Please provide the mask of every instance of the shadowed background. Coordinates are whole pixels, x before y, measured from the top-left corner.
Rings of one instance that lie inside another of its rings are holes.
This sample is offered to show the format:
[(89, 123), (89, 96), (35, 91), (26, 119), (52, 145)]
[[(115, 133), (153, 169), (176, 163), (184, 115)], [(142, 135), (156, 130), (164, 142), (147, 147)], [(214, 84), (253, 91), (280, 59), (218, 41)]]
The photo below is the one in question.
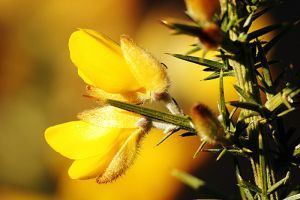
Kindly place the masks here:
[[(193, 103), (199, 101), (207, 104), (216, 111), (216, 105), (218, 96), (217, 81), (204, 82), (200, 80), (207, 76), (195, 65), (178, 60), (164, 53), (184, 53), (189, 49), (189, 45), (195, 42), (194, 38), (183, 36), (172, 36), (167, 28), (160, 24), (159, 20), (167, 17), (184, 18), (184, 3), (180, 0), (168, 0), (163, 1), (153, 0), (45, 0), (41, 1), (35, 0), (20, 1), (16, 0), (0, 0), (0, 169), (0, 199), (11, 200), (35, 199), (39, 200), (50, 199), (66, 200), (123, 199), (167, 200), (196, 198), (195, 193), (170, 175), (170, 170), (177, 168), (194, 173), (227, 194), (234, 192), (237, 188), (230, 187), (234, 184), (231, 156), (215, 163), (213, 158), (204, 153), (193, 161), (192, 156), (200, 143), (197, 137), (181, 139), (177, 134), (156, 148), (155, 144), (163, 135), (158, 131), (148, 136), (144, 141), (140, 155), (135, 163), (123, 177), (112, 184), (104, 185), (98, 185), (94, 180), (88, 181), (80, 181), (70, 180), (67, 176), (67, 169), (71, 162), (56, 153), (48, 147), (44, 140), (44, 131), (48, 126), (74, 120), (77, 113), (96, 106), (91, 100), (82, 97), (85, 85), (77, 75), (77, 71), (69, 59), (68, 40), (70, 34), (78, 28), (90, 28), (105, 33), (117, 41), (120, 34), (126, 33), (130, 35), (143, 47), (151, 52), (162, 62), (168, 66), (168, 72), (172, 81), (171, 94), (177, 99), (179, 104), (188, 112)], [(300, 29), (296, 29), (291, 35), (278, 45), (275, 55), (299, 65), (298, 51), (292, 51), (300, 46), (296, 39)], [(288, 5), (274, 11), (274, 19), (279, 21), (299, 18), (300, 4), (295, 0)], [(226, 96), (228, 101), (237, 98), (231, 86), (234, 80), (229, 78), (226, 83)], [(272, 17), (268, 16), (258, 23), (257, 27), (270, 23)], [(290, 119), (291, 125), (296, 125)]]

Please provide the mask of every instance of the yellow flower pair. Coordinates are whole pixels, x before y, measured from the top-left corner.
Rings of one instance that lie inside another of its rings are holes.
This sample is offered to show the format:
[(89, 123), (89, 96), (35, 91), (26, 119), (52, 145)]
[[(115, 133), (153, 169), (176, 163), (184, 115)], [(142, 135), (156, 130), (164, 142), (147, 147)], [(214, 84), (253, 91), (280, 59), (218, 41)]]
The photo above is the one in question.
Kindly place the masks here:
[[(149, 121), (139, 115), (110, 106), (106, 106), (83, 112), (78, 116), (80, 120), (53, 126), (47, 129), (45, 133), (45, 137), (48, 144), (55, 150), (64, 156), (74, 161), (69, 170), (70, 177), (74, 179), (87, 179), (97, 177), (97, 183), (106, 183), (116, 179), (118, 176), (122, 175), (131, 164), (136, 156), (141, 140), (145, 134), (149, 131)], [(127, 36), (121, 36), (121, 46), (115, 43), (107, 37), (92, 30), (78, 30), (71, 35), (69, 43), (70, 53), (71, 59), (76, 66), (80, 77), (89, 85), (88, 90), (88, 94), (103, 102), (106, 99), (112, 99), (134, 103), (142, 103), (148, 100), (156, 100), (167, 90), (169, 83), (165, 69), (154, 57), (138, 46)]]

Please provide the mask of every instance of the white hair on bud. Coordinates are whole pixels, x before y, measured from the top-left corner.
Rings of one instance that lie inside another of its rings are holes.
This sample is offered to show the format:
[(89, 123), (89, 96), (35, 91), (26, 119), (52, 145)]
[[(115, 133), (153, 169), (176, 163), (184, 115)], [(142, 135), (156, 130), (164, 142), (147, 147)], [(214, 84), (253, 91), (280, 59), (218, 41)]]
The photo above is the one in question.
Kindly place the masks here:
[(164, 133), (167, 133), (178, 128), (176, 125), (171, 124), (163, 122), (157, 121), (152, 121), (152, 126), (159, 129), (163, 130)]
[(141, 128), (145, 131), (148, 131), (151, 127), (151, 121), (147, 118), (141, 118), (140, 120), (136, 122), (136, 125)]
[(223, 121), (223, 116), (222, 115), (218, 115), (218, 117), (217, 118), (220, 123), (224, 122)]

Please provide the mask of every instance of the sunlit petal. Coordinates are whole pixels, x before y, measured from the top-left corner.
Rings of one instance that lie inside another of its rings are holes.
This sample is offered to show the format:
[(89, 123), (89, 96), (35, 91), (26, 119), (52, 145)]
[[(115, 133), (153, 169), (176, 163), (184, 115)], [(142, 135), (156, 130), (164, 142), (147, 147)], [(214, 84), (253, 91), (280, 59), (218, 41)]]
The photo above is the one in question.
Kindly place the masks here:
[(125, 93), (129, 91), (135, 90), (140, 88), (140, 86), (131, 73), (129, 68), (123, 57), (119, 46), (107, 37), (96, 32), (91, 30), (79, 30), (70, 35), (69, 46), (71, 59), (78, 69), (81, 77), (86, 83), (91, 84), (108, 92), (117, 93)]
[(131, 138), (131, 135), (135, 135), (136, 131), (136, 129), (121, 129), (123, 130), (119, 133), (120, 137), (108, 148), (106, 154), (100, 154), (96, 156), (88, 158), (76, 160), (73, 162), (69, 169), (69, 176), (73, 179), (87, 179), (94, 178), (100, 176), (107, 171), (107, 167), (111, 165), (112, 160), (117, 154), (118, 156), (119, 149), (129, 140), (126, 138)]
[(82, 121), (74, 121), (66, 123), (53, 126), (48, 128), (45, 133), (45, 137), (48, 144), (55, 150), (64, 156), (73, 159), (81, 159), (98, 155), (103, 155), (107, 153), (117, 140), (121, 137), (120, 134), (121, 129), (117, 128), (113, 128), (101, 127)]
[(142, 103), (143, 101), (147, 100), (147, 96), (146, 96), (144, 91), (143, 90), (135, 91), (130, 92), (121, 94), (115, 93), (110, 93), (93, 86), (88, 86), (86, 92), (87, 90), (87, 96), (93, 97), (93, 98), (97, 99), (98, 103), (102, 104), (106, 104), (105, 103), (107, 99), (112, 99), (120, 101), (133, 103), (136, 104)]
[(169, 85), (169, 81), (164, 66), (156, 59), (152, 55), (136, 45), (128, 36), (123, 35), (121, 38), (121, 48), (124, 56), (129, 66), (131, 71), (134, 75), (136, 79), (146, 90), (152, 93), (162, 93), (166, 91)]
[(70, 178), (75, 179), (85, 179), (96, 178), (100, 174), (104, 173), (105, 170), (111, 160), (111, 158), (110, 154), (114, 154), (116, 152), (116, 148), (114, 148), (106, 155), (101, 155), (93, 157), (77, 160), (74, 161), (70, 167), (68, 171)]
[(90, 110), (85, 111), (81, 113), (78, 117), (84, 121), (91, 123), (100, 127), (122, 128), (137, 128), (137, 127), (136, 123), (143, 117), (139, 115), (125, 110), (124, 110), (111, 106), (103, 106), (105, 107), (101, 107)]
[(105, 170), (103, 174), (99, 174), (97, 178), (97, 182), (100, 183), (107, 183), (112, 181), (116, 179), (120, 176), (124, 174), (128, 168), (132, 165), (138, 153), (139, 147), (140, 149), (140, 144), (143, 137), (146, 133), (144, 130), (140, 129), (132, 133), (123, 144), (119, 150), (115, 155)]

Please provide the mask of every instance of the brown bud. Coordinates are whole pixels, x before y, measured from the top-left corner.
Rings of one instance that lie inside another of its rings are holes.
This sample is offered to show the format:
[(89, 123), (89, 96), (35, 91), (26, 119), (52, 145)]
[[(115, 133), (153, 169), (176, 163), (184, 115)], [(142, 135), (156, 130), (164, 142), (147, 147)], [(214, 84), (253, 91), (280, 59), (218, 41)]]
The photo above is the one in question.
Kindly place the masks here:
[(211, 23), (202, 30), (198, 37), (201, 43), (207, 50), (214, 49), (218, 47), (222, 43), (223, 39), (223, 34), (220, 29), (215, 23)]
[(219, 0), (185, 0), (186, 5), (187, 9), (187, 14), (197, 22), (203, 24), (204, 24), (211, 21), (214, 14), (220, 12), (220, 4)]
[(201, 139), (210, 143), (221, 143), (225, 140), (224, 135), (223, 127), (222, 126), (215, 115), (213, 113), (206, 105), (199, 103), (192, 108), (191, 114), (194, 125), (198, 135), (199, 135)]

